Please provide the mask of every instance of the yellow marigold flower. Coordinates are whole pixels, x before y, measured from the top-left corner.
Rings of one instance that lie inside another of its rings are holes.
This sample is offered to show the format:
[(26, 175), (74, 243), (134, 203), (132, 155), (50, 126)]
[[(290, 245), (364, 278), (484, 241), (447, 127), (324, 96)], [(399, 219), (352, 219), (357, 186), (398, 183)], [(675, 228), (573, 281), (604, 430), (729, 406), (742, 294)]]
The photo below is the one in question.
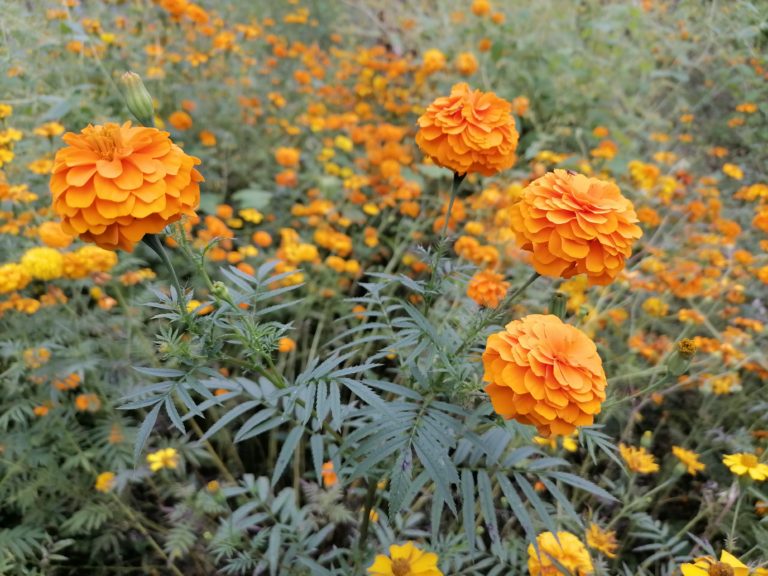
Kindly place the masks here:
[(155, 472), (164, 468), (175, 469), (179, 466), (179, 456), (176, 449), (172, 448), (164, 448), (166, 449), (161, 449), (147, 455), (146, 459), (149, 465), (151, 471)]
[(514, 418), (522, 423), (535, 425), (541, 435), (569, 435), (578, 426), (591, 425), (605, 398), (606, 377), (595, 344), (585, 333), (574, 327), (563, 323), (557, 316), (534, 314), (508, 323), (504, 331), (489, 336), (483, 356), (484, 380), (489, 383), (485, 389), (491, 399), (495, 411), (506, 419)]
[(686, 467), (688, 473), (694, 476), (700, 472), (705, 470), (705, 465), (698, 460), (699, 456), (694, 452), (683, 448), (679, 446), (672, 446), (672, 454)]
[(426, 74), (431, 74), (443, 69), (446, 64), (446, 59), (444, 55), (440, 50), (435, 49), (431, 49), (424, 52), (423, 59), (423, 69)]
[(30, 162), (27, 166), (28, 169), (35, 174), (44, 175), (50, 174), (53, 167), (53, 161), (47, 158), (40, 158), (40, 159)]
[(192, 127), (193, 123), (191, 116), (187, 113), (183, 111), (176, 111), (169, 116), (168, 120), (172, 127), (180, 131), (184, 131)]
[(494, 272), (490, 270), (484, 270), (476, 273), (470, 280), (467, 289), (467, 295), (475, 301), (478, 305), (491, 308), (495, 308), (499, 306), (500, 301), (504, 298), (509, 288), (510, 284), (504, 280), (503, 275)]
[(616, 532), (601, 529), (597, 524), (591, 522), (586, 535), (587, 545), (591, 548), (600, 552), (609, 558), (616, 558), (616, 551), (619, 545), (616, 539)]
[(48, 122), (34, 129), (33, 133), (40, 136), (47, 137), (54, 137), (62, 134), (65, 130), (64, 126), (57, 122)]
[(206, 130), (202, 130), (198, 135), (200, 142), (204, 146), (208, 147), (212, 147), (217, 144), (217, 140), (216, 136), (213, 132)]
[(473, 0), (472, 4), (471, 9), (474, 14), (478, 16), (483, 16), (488, 14), (491, 9), (491, 5), (489, 0)]
[(389, 549), (389, 556), (377, 555), (372, 565), (366, 569), (370, 576), (443, 576), (437, 565), (439, 557), (435, 554), (422, 551), (409, 541), (402, 545), (392, 545)]
[(203, 303), (198, 300), (192, 299), (187, 303), (186, 309), (190, 314), (195, 313), (200, 316), (209, 314), (214, 309), (211, 304), (201, 307)]
[(186, 215), (194, 216), (199, 200), (199, 184), (204, 179), (194, 167), (200, 160), (186, 154), (170, 140), (169, 134), (150, 127), (132, 127), (130, 121), (122, 125), (110, 123), (100, 126), (87, 126), (80, 134), (66, 133), (62, 139), (69, 145), (56, 153), (50, 185), (54, 209), (62, 218), (63, 230), (110, 250), (121, 248), (129, 252), (144, 235), (158, 233), (167, 225)]
[(0, 294), (21, 290), (27, 286), (32, 279), (31, 275), (27, 271), (24, 266), (14, 263), (0, 264)]
[(519, 137), (511, 111), (511, 104), (491, 92), (485, 93), (478, 90), (471, 90), (465, 82), (454, 85), (449, 96), (437, 98), (418, 120), (419, 130), (416, 135), (416, 142), (423, 152), (439, 165), (452, 170), (459, 175), (478, 172), (488, 177), (512, 166), (516, 160), (515, 151)]
[(13, 107), (10, 105), (4, 104), (0, 104), (0, 119), (3, 119), (10, 116), (11, 115), (13, 111)]
[(723, 462), (733, 474), (740, 476), (747, 475), (755, 481), (764, 481), (768, 476), (768, 465), (760, 462), (755, 454), (747, 453), (736, 453), (723, 456)]
[(115, 484), (116, 475), (112, 472), (101, 472), (97, 477), (95, 483), (95, 489), (100, 492), (106, 493), (112, 490)]
[(731, 163), (727, 163), (723, 165), (722, 170), (726, 175), (733, 179), (742, 180), (744, 176), (743, 171), (739, 166)]
[(631, 471), (641, 474), (649, 474), (659, 471), (659, 465), (655, 460), (654, 456), (643, 447), (632, 447), (621, 443), (619, 446), (620, 455)]
[(22, 257), (20, 263), (24, 269), (32, 278), (42, 280), (52, 280), (62, 276), (64, 259), (61, 253), (53, 248), (43, 247), (36, 247), (28, 250)]
[(695, 559), (694, 563), (687, 563), (682, 565), (681, 569), (683, 576), (748, 576), (750, 569), (739, 560), (723, 549), (719, 562), (711, 557), (700, 557)]
[(96, 412), (100, 410), (101, 406), (101, 401), (97, 395), (92, 393), (88, 393), (84, 394), (79, 394), (75, 399), (75, 406), (78, 411), (85, 412)]
[(648, 299), (642, 304), (642, 309), (651, 316), (662, 318), (668, 314), (669, 305), (664, 302), (661, 299), (654, 297)]
[(521, 201), (510, 208), (511, 222), (518, 246), (532, 253), (533, 266), (538, 273), (548, 276), (569, 278), (577, 274), (587, 274), (590, 284), (607, 285), (623, 270), (626, 258), (632, 254), (632, 244), (643, 235), (632, 203), (622, 195), (618, 187), (613, 183), (558, 169), (535, 180), (525, 188)]
[[(538, 554), (533, 544), (528, 546), (528, 570), (530, 576), (586, 576), (593, 573), (593, 566), (587, 549), (578, 537), (568, 532), (558, 530), (557, 537), (551, 532), (545, 532), (537, 536)], [(553, 563), (552, 559), (569, 572), (564, 573)]]

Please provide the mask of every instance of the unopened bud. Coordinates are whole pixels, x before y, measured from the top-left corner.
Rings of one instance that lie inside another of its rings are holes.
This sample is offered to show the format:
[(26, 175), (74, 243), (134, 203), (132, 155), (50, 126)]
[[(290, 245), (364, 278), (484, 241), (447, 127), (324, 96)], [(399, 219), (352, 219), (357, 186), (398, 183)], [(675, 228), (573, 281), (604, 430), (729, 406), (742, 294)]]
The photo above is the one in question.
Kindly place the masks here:
[(224, 283), (220, 281), (215, 281), (212, 286), (211, 293), (217, 298), (225, 300), (229, 299), (229, 293), (228, 289)]
[(125, 72), (120, 79), (120, 83), (127, 107), (140, 123), (145, 126), (154, 126), (154, 109), (152, 99), (140, 76), (133, 72)]
[(674, 352), (670, 356), (667, 362), (668, 372), (674, 376), (680, 376), (686, 372), (696, 352), (696, 345), (693, 340), (685, 338), (679, 341)]
[(550, 301), (549, 308), (549, 312), (562, 320), (565, 319), (567, 299), (566, 295), (560, 292), (555, 292), (552, 296)]
[(646, 449), (650, 449), (652, 445), (653, 434), (650, 430), (646, 430), (641, 437), (640, 445)]

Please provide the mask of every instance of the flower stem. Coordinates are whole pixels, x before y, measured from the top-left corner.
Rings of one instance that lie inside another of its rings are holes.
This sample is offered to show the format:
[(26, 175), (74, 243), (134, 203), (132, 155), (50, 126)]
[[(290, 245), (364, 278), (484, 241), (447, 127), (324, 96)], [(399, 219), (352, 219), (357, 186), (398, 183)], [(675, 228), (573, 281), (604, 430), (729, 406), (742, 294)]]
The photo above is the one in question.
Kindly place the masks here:
[(449, 223), (452, 210), (459, 189), (462, 182), (466, 176), (466, 173), (461, 175), (455, 172), (454, 172), (450, 199), (441, 234), (441, 241), (444, 240), (447, 233)]
[(179, 279), (171, 261), (161, 242), (159, 235), (155, 234), (146, 234), (141, 241), (154, 251), (163, 262), (170, 273), (173, 286), (177, 292), (177, 296), (180, 308), (186, 320), (188, 314), (186, 308), (185, 293), (181, 286)]

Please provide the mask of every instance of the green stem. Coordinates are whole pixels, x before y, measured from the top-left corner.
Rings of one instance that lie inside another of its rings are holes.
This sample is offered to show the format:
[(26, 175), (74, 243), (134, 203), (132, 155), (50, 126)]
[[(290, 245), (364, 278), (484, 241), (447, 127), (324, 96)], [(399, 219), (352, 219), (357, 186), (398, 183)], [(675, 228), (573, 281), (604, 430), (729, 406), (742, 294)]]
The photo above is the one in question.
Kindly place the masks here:
[(189, 316), (186, 309), (185, 294), (175, 270), (171, 261), (161, 242), (159, 235), (153, 234), (144, 235), (142, 242), (155, 252), (163, 262), (170, 273), (173, 285), (177, 292), (177, 297), (179, 305), (185, 319)]
[(447, 211), (445, 217), (443, 228), (441, 234), (441, 240), (444, 240), (446, 236), (453, 206), (458, 193), (458, 191), (462, 182), (466, 176), (467, 173), (460, 175), (454, 171), (451, 194)]

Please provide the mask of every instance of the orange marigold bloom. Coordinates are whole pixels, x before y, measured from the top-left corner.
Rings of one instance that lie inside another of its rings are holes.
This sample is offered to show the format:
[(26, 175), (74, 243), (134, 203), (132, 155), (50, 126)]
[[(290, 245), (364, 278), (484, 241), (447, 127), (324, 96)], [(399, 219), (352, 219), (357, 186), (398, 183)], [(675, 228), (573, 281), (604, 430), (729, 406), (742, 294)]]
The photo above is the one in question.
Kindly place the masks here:
[(493, 308), (498, 307), (500, 301), (506, 294), (510, 286), (508, 282), (504, 281), (503, 275), (494, 272), (490, 270), (478, 271), (471, 279), (468, 285), (467, 291), (467, 295), (475, 301), (478, 305)]
[(62, 139), (69, 145), (57, 152), (50, 184), (54, 209), (62, 218), (62, 230), (110, 250), (120, 248), (129, 252), (144, 235), (158, 233), (169, 223), (179, 220), (183, 214), (194, 216), (199, 200), (199, 184), (204, 179), (194, 167), (201, 160), (186, 154), (170, 140), (168, 133), (149, 127), (132, 127), (130, 121), (122, 125), (111, 123), (100, 126), (87, 126), (80, 134), (66, 133)]
[(522, 423), (535, 425), (542, 436), (571, 434), (577, 426), (591, 425), (605, 398), (606, 377), (594, 342), (582, 331), (561, 321), (557, 316), (534, 314), (508, 323), (504, 331), (489, 336), (483, 356), (484, 380), (490, 383), (485, 388), (491, 399), (495, 411), (507, 419), (513, 418)]
[(477, 172), (489, 176), (512, 166), (516, 160), (515, 151), (519, 137), (511, 111), (511, 104), (491, 92), (485, 93), (478, 90), (471, 90), (465, 82), (453, 86), (450, 96), (437, 98), (418, 120), (419, 130), (416, 136), (416, 142), (423, 152), (432, 158), (434, 162), (459, 174)]
[(38, 234), (43, 243), (47, 246), (53, 248), (65, 248), (69, 246), (74, 239), (72, 235), (68, 234), (62, 230), (62, 226), (60, 222), (44, 222), (38, 229)]
[(535, 180), (524, 189), (521, 201), (510, 207), (511, 225), (516, 234), (517, 244), (522, 248), (531, 252), (534, 269), (542, 275), (569, 278), (577, 274), (587, 274), (590, 284), (607, 285), (624, 269), (625, 261), (631, 254), (633, 242), (642, 236), (642, 230), (637, 224), (638, 218), (631, 202), (622, 195), (618, 187), (613, 183), (558, 169)]

